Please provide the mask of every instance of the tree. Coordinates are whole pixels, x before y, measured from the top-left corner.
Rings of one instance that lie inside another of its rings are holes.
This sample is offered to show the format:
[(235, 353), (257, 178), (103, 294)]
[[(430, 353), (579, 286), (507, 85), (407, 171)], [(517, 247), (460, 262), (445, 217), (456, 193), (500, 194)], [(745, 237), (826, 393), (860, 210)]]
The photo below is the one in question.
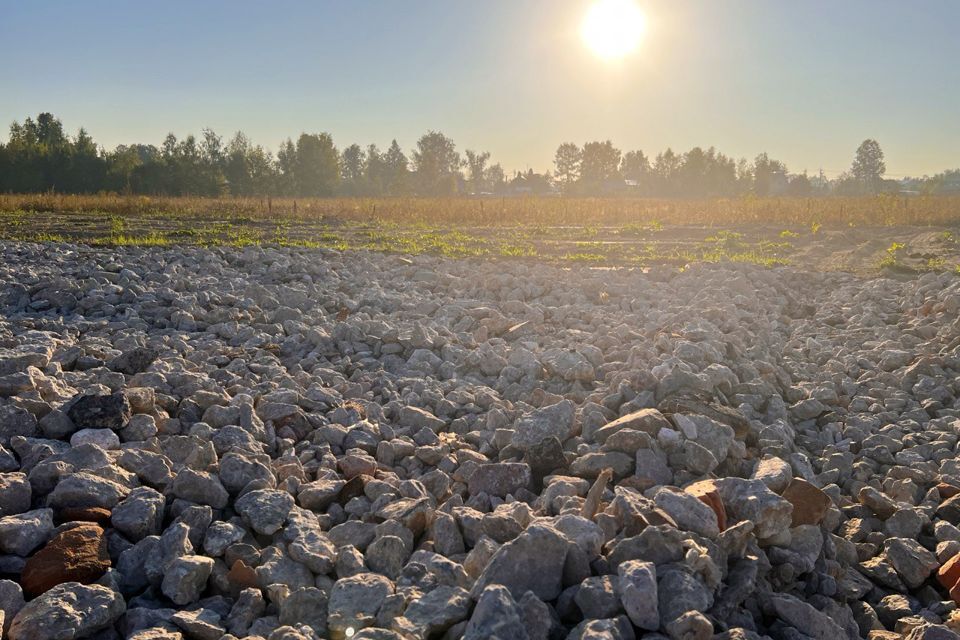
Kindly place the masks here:
[(768, 154), (764, 152), (756, 157), (753, 168), (753, 181), (754, 193), (759, 196), (769, 196), (781, 193), (787, 188), (787, 168), (782, 162), (769, 158)]
[(643, 151), (637, 150), (628, 152), (624, 155), (621, 162), (620, 171), (625, 180), (631, 181), (635, 183), (635, 189), (641, 193), (648, 193), (650, 189), (651, 167), (649, 160), (645, 155)]
[(586, 193), (603, 193), (622, 186), (620, 172), (621, 151), (615, 148), (610, 140), (602, 142), (588, 142), (583, 146), (580, 168), (580, 181)]
[(365, 153), (358, 144), (352, 144), (343, 150), (341, 157), (341, 175), (344, 180), (355, 183), (359, 182), (363, 174), (363, 170), (365, 162)]
[(491, 166), (486, 170), (485, 177), (486, 184), (493, 193), (502, 193), (506, 187), (505, 174), (501, 165), (498, 163)]
[(789, 181), (786, 193), (791, 196), (800, 197), (809, 197), (813, 191), (813, 186), (806, 172), (789, 176)]
[(334, 194), (339, 180), (339, 157), (331, 136), (327, 133), (315, 134), (309, 134), (303, 133), (299, 138), (296, 144), (296, 159), (293, 167), (294, 181), (296, 194), (302, 196), (330, 196)]
[(558, 148), (555, 155), (554, 163), (556, 171), (556, 176), (564, 191), (569, 191), (577, 180), (579, 180), (581, 167), (582, 155), (581, 149), (575, 143), (563, 143)]
[(417, 148), (413, 153), (413, 165), (416, 172), (419, 192), (424, 195), (452, 195), (458, 191), (458, 184), (461, 177), (460, 173), (461, 159), (452, 140), (439, 132), (430, 131), (418, 140)]
[(288, 195), (293, 195), (296, 191), (296, 180), (295, 176), (296, 156), (296, 148), (293, 142), (289, 138), (282, 142), (277, 153), (277, 163), (279, 171), (278, 185), (281, 193)]
[(364, 184), (363, 192), (372, 195), (383, 195), (386, 189), (386, 185), (388, 177), (384, 160), (383, 155), (375, 144), (370, 144), (367, 149), (363, 169)]
[(409, 163), (408, 159), (400, 147), (396, 139), (394, 139), (384, 156), (383, 159), (387, 193), (391, 195), (402, 195), (407, 193), (409, 189)]
[(471, 191), (476, 194), (485, 191), (486, 165), (490, 158), (490, 153), (486, 152), (478, 153), (472, 150), (465, 150), (467, 171)]
[(850, 172), (854, 179), (858, 181), (866, 193), (876, 193), (880, 188), (883, 176), (886, 171), (883, 152), (876, 140), (868, 139), (861, 143), (857, 150)]
[(656, 181), (658, 195), (665, 195), (667, 196), (676, 195), (678, 191), (679, 175), (679, 171), (682, 164), (682, 158), (674, 152), (668, 147), (665, 151), (658, 154), (654, 162), (653, 171)]

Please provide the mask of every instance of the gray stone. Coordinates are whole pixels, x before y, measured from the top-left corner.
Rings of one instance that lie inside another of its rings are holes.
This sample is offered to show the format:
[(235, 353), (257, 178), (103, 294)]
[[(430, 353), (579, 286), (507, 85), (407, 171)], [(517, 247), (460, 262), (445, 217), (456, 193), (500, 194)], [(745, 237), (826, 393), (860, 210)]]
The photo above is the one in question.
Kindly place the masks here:
[(610, 436), (623, 430), (641, 431), (655, 438), (662, 428), (672, 428), (670, 422), (657, 409), (647, 408), (632, 412), (608, 423), (594, 432), (591, 438), (598, 443), (605, 443)]
[(940, 566), (935, 556), (916, 541), (903, 538), (891, 538), (884, 541), (884, 549), (886, 558), (909, 588), (916, 588), (923, 584), (929, 575)]
[(22, 513), (30, 509), (32, 493), (31, 485), (24, 473), (1, 473), (0, 478), (0, 517)]
[(753, 472), (751, 477), (764, 483), (769, 489), (775, 493), (780, 494), (786, 489), (793, 477), (793, 472), (789, 463), (781, 458), (767, 455), (762, 458), (757, 464)]
[(345, 634), (347, 628), (355, 630), (373, 625), (378, 611), (388, 596), (394, 593), (394, 585), (387, 577), (371, 573), (360, 573), (351, 577), (341, 578), (335, 582), (330, 592), (329, 605), (328, 627), (331, 634)]
[(247, 588), (242, 590), (233, 605), (226, 619), (226, 628), (228, 632), (238, 637), (242, 637), (246, 635), (252, 623), (264, 613), (266, 606), (265, 600), (260, 590), (256, 588)]
[(283, 491), (265, 489), (248, 492), (237, 500), (234, 507), (247, 523), (258, 533), (265, 535), (271, 535), (282, 527), (295, 503), (293, 496)]
[(11, 516), (0, 518), (0, 552), (26, 557), (33, 551), (46, 543), (54, 530), (53, 517), (53, 509), (40, 509)]
[(214, 522), (206, 529), (203, 542), (203, 549), (205, 554), (212, 557), (218, 557), (222, 556), (228, 547), (233, 544), (242, 541), (246, 535), (246, 531), (241, 527), (235, 524), (221, 521)]
[(658, 569), (658, 604), (661, 626), (665, 627), (688, 611), (707, 611), (713, 603), (713, 597), (711, 591), (684, 565), (668, 565)]
[(284, 625), (301, 624), (307, 624), (319, 637), (324, 637), (327, 632), (328, 600), (327, 595), (317, 588), (309, 587), (293, 591), (282, 600), (280, 604), (279, 622)]
[(179, 471), (173, 481), (171, 491), (175, 497), (195, 503), (208, 505), (215, 509), (221, 509), (227, 506), (229, 498), (228, 493), (217, 476), (207, 472), (196, 471), (190, 468), (184, 468)]
[(54, 509), (98, 507), (111, 510), (130, 492), (127, 487), (117, 482), (86, 472), (77, 472), (61, 479), (48, 497), (48, 505)]
[(138, 541), (149, 535), (158, 535), (161, 531), (164, 516), (165, 500), (163, 495), (157, 491), (148, 487), (138, 487), (130, 492), (127, 497), (118, 504), (111, 513), (111, 525), (133, 542)]
[(5, 614), (4, 622), (0, 623), (0, 637), (3, 637), (16, 615), (25, 605), (25, 601), (22, 589), (19, 584), (10, 580), (0, 580), (0, 611)]
[(193, 555), (186, 555), (172, 560), (165, 569), (161, 586), (162, 593), (177, 605), (186, 605), (197, 601), (206, 587), (207, 581), (214, 567), (214, 560), (206, 557)]
[(658, 591), (656, 567), (653, 563), (639, 560), (630, 560), (622, 563), (618, 566), (619, 586), (620, 599), (624, 610), (634, 625), (644, 630), (655, 631), (660, 627), (660, 619), (658, 607)]
[(480, 595), (466, 629), (463, 640), (487, 640), (493, 638), (524, 640), (530, 640), (523, 621), (520, 610), (507, 588), (500, 585), (491, 585), (486, 587)]
[(770, 600), (775, 612), (782, 620), (802, 633), (816, 640), (832, 640), (847, 637), (845, 630), (826, 615), (807, 603), (793, 596), (786, 594), (773, 594)]
[(464, 589), (453, 586), (439, 586), (408, 604), (403, 616), (394, 619), (393, 624), (394, 630), (420, 637), (433, 637), (444, 632), (456, 623), (467, 618), (471, 605), (470, 594)]
[(170, 621), (182, 630), (192, 640), (219, 640), (225, 634), (225, 629), (222, 623), (222, 616), (214, 610), (205, 608), (200, 608), (195, 610), (185, 611), (178, 611), (171, 615)]
[(516, 422), (511, 440), (512, 446), (524, 451), (536, 446), (548, 438), (553, 437), (557, 438), (561, 443), (568, 439), (572, 434), (575, 407), (571, 401), (564, 400), (555, 404), (538, 409), (524, 415)]
[(84, 395), (74, 402), (67, 412), (69, 418), (80, 429), (107, 429), (120, 430), (131, 417), (131, 411), (129, 403), (124, 393), (117, 392), (109, 395)]
[(83, 585), (73, 582), (59, 584), (25, 605), (16, 615), (10, 625), (8, 635), (11, 640), (71, 640), (89, 637), (101, 630), (109, 628), (122, 616), (126, 609), (125, 603), (120, 594), (100, 585)]
[(389, 534), (375, 539), (368, 547), (365, 553), (366, 564), (371, 571), (382, 574), (393, 580), (398, 577), (408, 557), (406, 545), (401, 538)]
[(515, 599), (530, 591), (543, 601), (555, 600), (562, 588), (561, 581), (570, 541), (555, 529), (544, 524), (532, 524), (520, 535), (497, 550), (478, 579), (473, 589), (474, 596), (478, 597), (488, 585), (499, 584), (508, 588)]
[(679, 528), (710, 538), (716, 538), (720, 533), (717, 520), (716, 513), (708, 506), (692, 494), (669, 487), (662, 487), (654, 496), (655, 503), (673, 518)]
[(716, 480), (704, 481), (717, 490), (723, 502), (728, 518), (728, 523), (733, 524), (740, 521), (751, 521), (755, 524), (754, 533), (760, 539), (768, 538), (781, 533), (791, 527), (793, 508), (791, 503), (769, 490), (765, 484), (759, 480), (747, 480), (740, 478), (729, 477)]
[(621, 610), (621, 604), (618, 589), (619, 585), (616, 576), (603, 575), (605, 576), (591, 576), (582, 581), (574, 599), (585, 618), (608, 618), (616, 616)]
[(479, 466), (470, 477), (468, 483), (470, 493), (475, 495), (482, 492), (493, 496), (504, 497), (508, 494), (515, 494), (520, 488), (528, 488), (531, 482), (531, 471), (529, 465), (525, 463), (494, 463)]

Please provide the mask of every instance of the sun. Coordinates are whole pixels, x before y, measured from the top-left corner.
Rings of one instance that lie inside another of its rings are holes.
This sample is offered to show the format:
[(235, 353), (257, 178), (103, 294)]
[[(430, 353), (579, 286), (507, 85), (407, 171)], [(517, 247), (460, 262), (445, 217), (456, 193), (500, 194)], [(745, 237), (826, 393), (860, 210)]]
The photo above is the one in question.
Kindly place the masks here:
[(645, 30), (646, 20), (643, 13), (633, 0), (596, 0), (590, 7), (583, 20), (581, 27), (581, 37), (589, 49), (600, 58), (607, 60), (621, 59), (636, 49)]

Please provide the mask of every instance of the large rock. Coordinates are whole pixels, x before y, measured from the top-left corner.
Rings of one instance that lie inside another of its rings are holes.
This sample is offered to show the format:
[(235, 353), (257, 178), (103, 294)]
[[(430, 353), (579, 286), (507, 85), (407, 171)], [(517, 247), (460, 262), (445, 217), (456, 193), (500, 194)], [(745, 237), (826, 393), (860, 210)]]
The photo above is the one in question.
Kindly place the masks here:
[(658, 591), (656, 567), (653, 563), (639, 560), (630, 560), (622, 563), (618, 566), (619, 588), (620, 600), (627, 615), (634, 625), (642, 629), (654, 631), (660, 627), (660, 619), (658, 605)]
[(665, 627), (684, 614), (690, 611), (707, 611), (714, 601), (711, 591), (684, 565), (669, 565), (661, 570), (658, 582), (658, 606), (661, 622), (661, 626)]
[(441, 585), (411, 602), (407, 607), (403, 615), (394, 619), (393, 629), (418, 637), (434, 637), (444, 632), (454, 624), (466, 618), (470, 611), (471, 605), (470, 594), (460, 587)]
[(923, 584), (932, 572), (937, 569), (940, 565), (935, 556), (916, 541), (904, 538), (891, 538), (884, 541), (884, 547), (886, 558), (903, 580), (906, 585), (911, 588), (916, 588)]
[(86, 395), (79, 398), (67, 411), (67, 415), (78, 429), (106, 429), (119, 430), (128, 422), (131, 416), (131, 408), (125, 395), (120, 392), (107, 395)]
[(200, 504), (208, 505), (216, 509), (221, 509), (228, 505), (229, 494), (217, 476), (208, 472), (199, 472), (189, 468), (183, 468), (176, 476), (171, 487), (173, 495), (179, 498)]
[(98, 585), (84, 585), (73, 582), (58, 585), (24, 606), (14, 618), (9, 629), (9, 640), (72, 640), (86, 638), (101, 630), (109, 628), (122, 616), (126, 609), (124, 600), (120, 594), (106, 587)]
[(41, 509), (12, 516), (0, 517), (0, 552), (26, 557), (35, 549), (46, 543), (54, 528), (53, 519), (53, 511), (49, 509)]
[(0, 445), (6, 446), (10, 443), (12, 438), (21, 437), (35, 437), (38, 433), (38, 423), (36, 417), (24, 408), (13, 405), (2, 405), (0, 409)]
[(117, 482), (86, 472), (77, 472), (62, 478), (48, 497), (48, 505), (56, 510), (71, 508), (87, 508), (91, 507), (102, 508), (109, 510), (116, 506), (130, 491), (127, 487)]
[(107, 367), (115, 371), (129, 375), (133, 375), (144, 371), (160, 356), (157, 350), (147, 347), (137, 347), (123, 353), (107, 362)]
[(774, 594), (770, 600), (775, 612), (782, 620), (802, 633), (816, 640), (834, 640), (848, 637), (843, 628), (826, 615), (809, 604), (793, 596), (786, 594)]
[(524, 640), (529, 640), (529, 635), (523, 623), (521, 612), (509, 590), (501, 585), (489, 585), (481, 593), (465, 631), (464, 640), (486, 640), (493, 638)]
[(164, 571), (161, 587), (161, 592), (177, 605), (186, 605), (198, 600), (205, 588), (209, 577), (214, 567), (214, 560), (206, 557), (193, 555), (186, 555), (171, 560)]
[(438, 433), (446, 426), (445, 421), (437, 417), (433, 414), (421, 408), (412, 406), (405, 406), (400, 410), (398, 421), (400, 425), (410, 427), (417, 429), (426, 428)]
[(546, 601), (555, 599), (561, 591), (563, 570), (571, 541), (549, 525), (534, 523), (514, 539), (500, 547), (491, 559), (473, 587), (473, 596), (478, 599), (488, 585), (498, 584), (505, 586), (517, 600), (530, 590), (540, 599)]
[(328, 606), (329, 610), (328, 625), (330, 632), (345, 636), (347, 628), (355, 630), (374, 625), (377, 614), (387, 597), (394, 593), (394, 585), (387, 577), (371, 573), (360, 573), (355, 575), (337, 580), (331, 590)]
[(323, 637), (327, 632), (328, 600), (326, 593), (314, 587), (309, 587), (295, 590), (284, 598), (280, 604), (279, 622), (283, 625), (305, 624), (311, 628), (319, 637)]
[(764, 456), (757, 464), (751, 477), (762, 482), (775, 493), (780, 494), (785, 490), (790, 483), (793, 477), (793, 473), (792, 468), (788, 462), (780, 458), (772, 456)]
[(31, 485), (24, 473), (0, 473), (0, 517), (22, 513), (30, 509), (32, 493)]
[(574, 420), (575, 407), (571, 401), (564, 400), (555, 404), (538, 409), (524, 415), (517, 420), (511, 440), (513, 446), (524, 451), (536, 446), (548, 438), (555, 437), (562, 443), (572, 435)]
[(717, 515), (712, 508), (690, 493), (669, 487), (663, 487), (657, 491), (654, 497), (654, 503), (672, 517), (679, 528), (710, 538), (715, 538), (720, 532)]
[(630, 430), (641, 431), (655, 437), (662, 428), (672, 428), (671, 422), (656, 409), (646, 408), (627, 414), (608, 423), (591, 434), (594, 441), (602, 444), (612, 435), (622, 430)]
[(468, 482), (470, 494), (486, 493), (493, 496), (504, 497), (508, 494), (515, 494), (520, 488), (529, 488), (532, 476), (530, 466), (525, 463), (492, 463), (479, 466), (471, 475)]
[(44, 593), (59, 584), (70, 582), (86, 584), (96, 581), (111, 567), (111, 561), (108, 550), (107, 540), (101, 527), (91, 523), (83, 523), (61, 532), (51, 539), (48, 544), (26, 561), (21, 577), (21, 583), (27, 593), (35, 596)]
[(548, 349), (541, 355), (541, 360), (548, 373), (569, 382), (579, 381), (584, 382), (592, 382), (596, 376), (594, 367), (587, 358), (577, 351), (562, 349)]
[(821, 490), (803, 479), (794, 478), (782, 494), (782, 498), (793, 504), (792, 526), (813, 525), (820, 524), (832, 503), (829, 497)]
[(730, 522), (749, 521), (754, 523), (754, 534), (761, 539), (772, 537), (790, 528), (792, 521), (793, 507), (791, 503), (774, 493), (760, 480), (749, 480), (733, 477), (712, 480), (705, 480), (691, 485), (696, 490), (716, 490), (720, 496)]
[(293, 496), (283, 491), (266, 489), (248, 492), (235, 502), (235, 509), (256, 532), (265, 535), (271, 535), (282, 527), (295, 503)]
[(111, 515), (112, 526), (133, 542), (138, 541), (149, 535), (156, 535), (160, 533), (163, 521), (165, 502), (163, 494), (148, 487), (138, 487), (114, 508)]

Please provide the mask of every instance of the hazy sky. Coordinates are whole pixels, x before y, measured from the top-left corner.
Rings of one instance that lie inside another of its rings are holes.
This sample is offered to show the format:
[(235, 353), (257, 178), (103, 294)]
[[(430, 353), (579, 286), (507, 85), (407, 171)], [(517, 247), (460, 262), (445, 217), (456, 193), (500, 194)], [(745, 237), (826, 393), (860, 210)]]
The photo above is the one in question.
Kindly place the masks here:
[(610, 138), (623, 150), (641, 148), (651, 155), (669, 146), (677, 150), (712, 145), (731, 156), (751, 158), (764, 149), (796, 171), (837, 173), (849, 166), (855, 148), (866, 137), (876, 137), (886, 153), (889, 176), (917, 175), (960, 166), (960, 1), (812, 0), (637, 0), (649, 19), (645, 39), (633, 56), (616, 63), (601, 61), (583, 46), (577, 30), (590, 0), (355, 0), (303, 2), (226, 0), (142, 2), (0, 0), (0, 124), (46, 111), (55, 113), (72, 133), (82, 125), (104, 146), (141, 141), (159, 144), (168, 131), (181, 136), (209, 126), (227, 138), (239, 129), (270, 149), (302, 131), (329, 131), (340, 148), (353, 142), (387, 144), (395, 137), (406, 150), (428, 129), (442, 130), (462, 149), (486, 149), (508, 169), (549, 169), (558, 143)]

